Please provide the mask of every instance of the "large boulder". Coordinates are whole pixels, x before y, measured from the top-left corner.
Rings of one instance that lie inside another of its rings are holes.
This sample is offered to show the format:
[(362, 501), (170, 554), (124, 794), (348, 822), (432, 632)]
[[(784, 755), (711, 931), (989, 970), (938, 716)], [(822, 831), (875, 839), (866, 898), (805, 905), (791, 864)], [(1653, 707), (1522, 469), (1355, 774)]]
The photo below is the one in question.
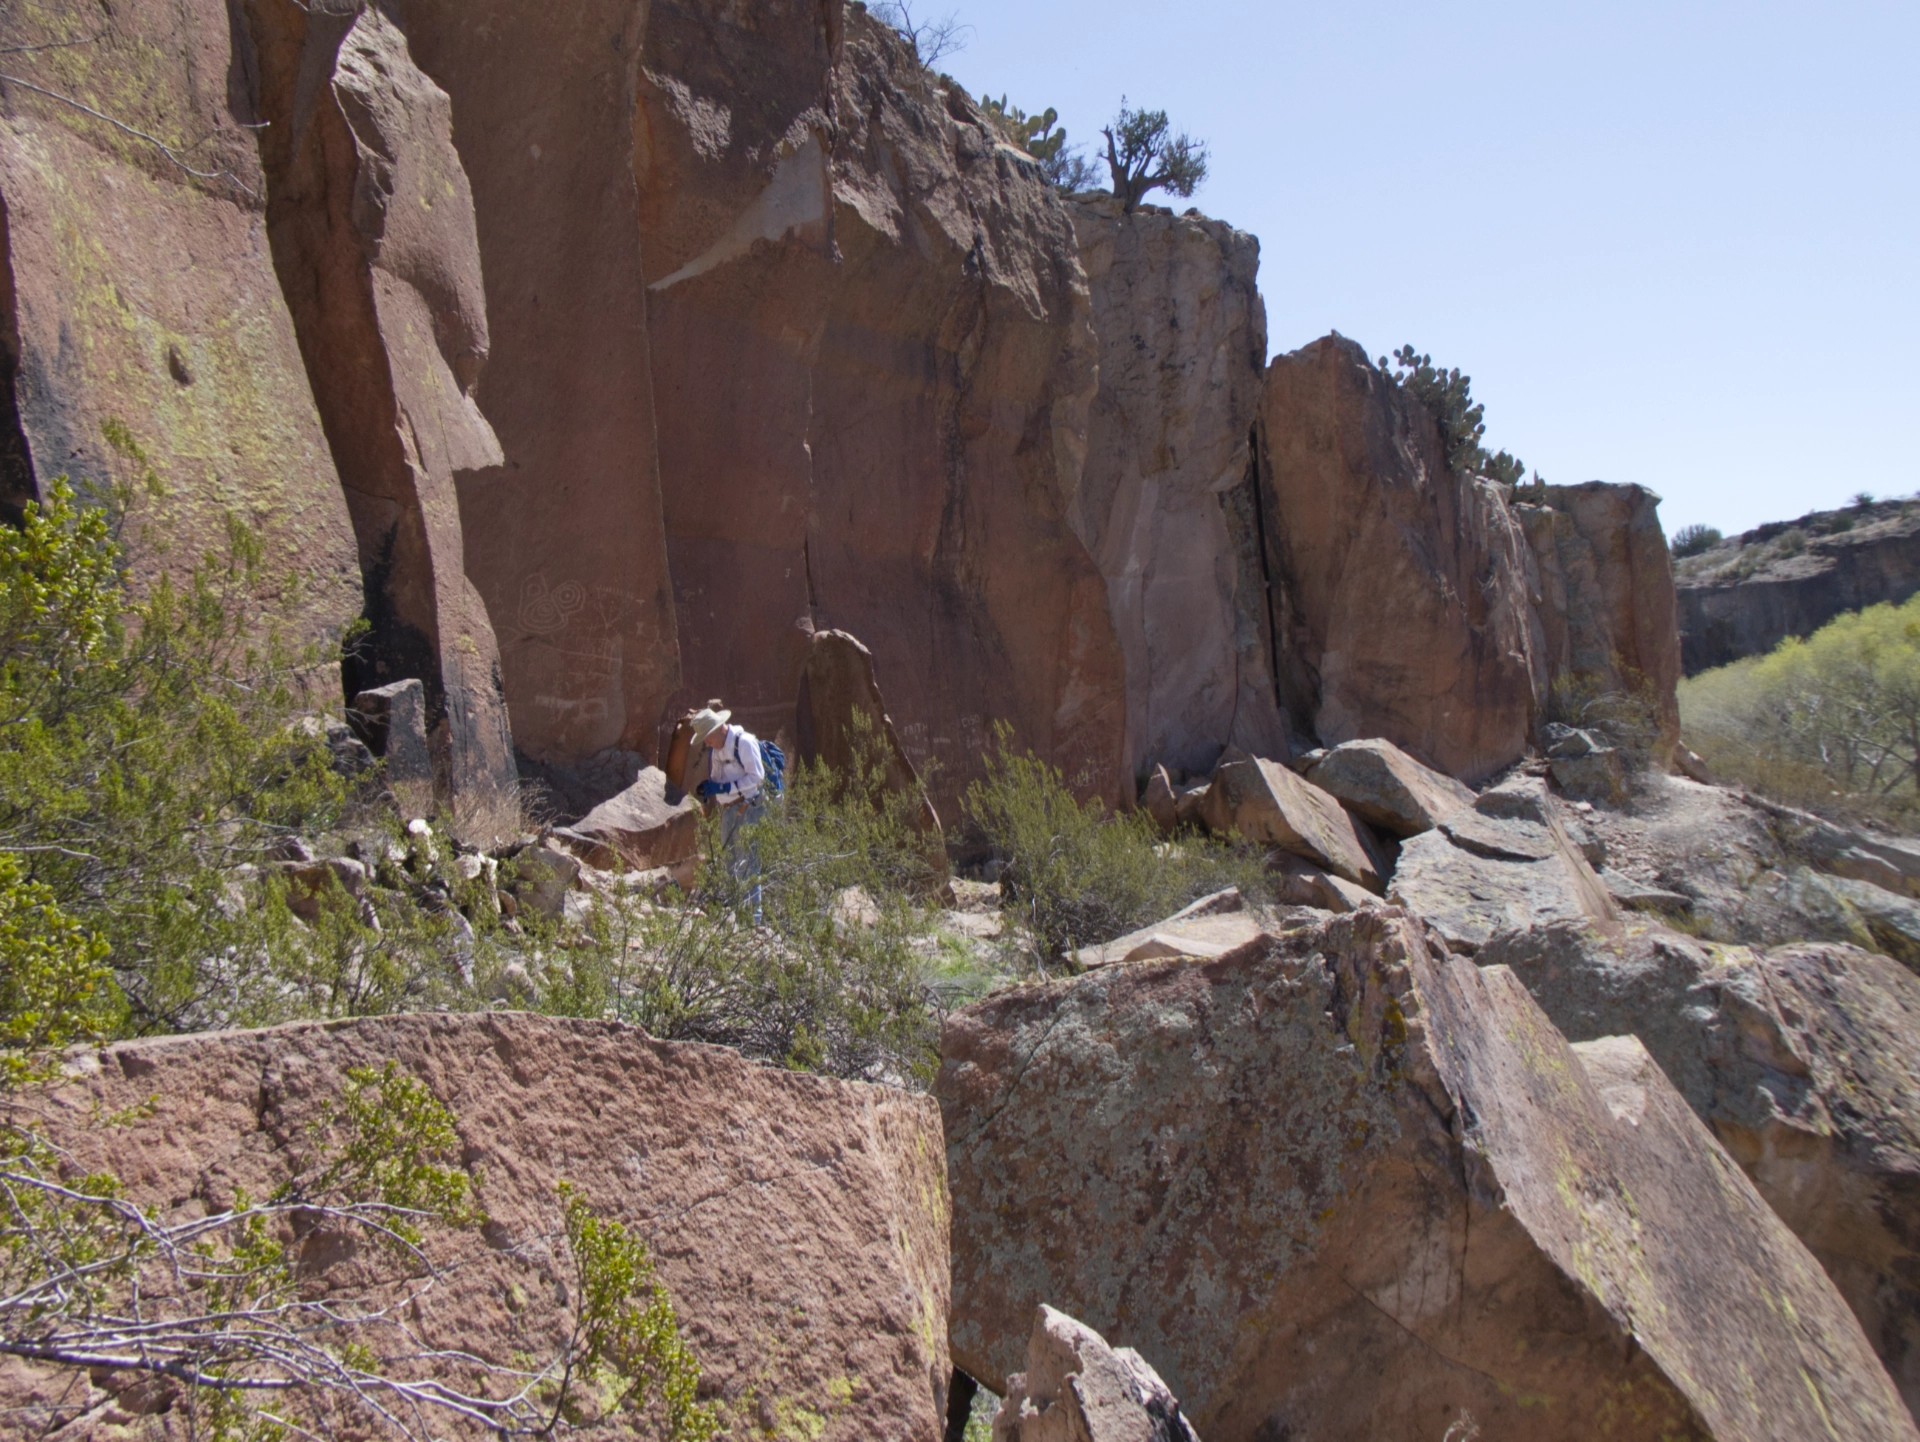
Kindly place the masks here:
[(1201, 805), (1201, 817), (1213, 831), (1276, 847), (1304, 858), (1349, 881), (1379, 892), (1383, 873), (1362, 827), (1334, 798), (1276, 762), (1230, 751), (1218, 766)]
[[(254, 529), (269, 565), (298, 577), (294, 640), (334, 639), (361, 610), (361, 576), (352, 521), (264, 233), (267, 187), (252, 126), (265, 119), (246, 90), (249, 42), (223, 4), (133, 0), (108, 7), (9, 5), (0, 15), (7, 74), (39, 89), (8, 83), (0, 100), (0, 273), (0, 511), (10, 518), (64, 474), (84, 497), (105, 501), (116, 482), (139, 482), (143, 466), (123, 449), (136, 444), (166, 487), (163, 495), (140, 486), (123, 536), (135, 589), (186, 570), (226, 544), (228, 515)], [(188, 146), (169, 155), (100, 117)], [(325, 679), (325, 702), (338, 705), (337, 680)]]
[(1126, 763), (1132, 775), (1152, 760), (1190, 770), (1211, 768), (1224, 742), (1256, 754), (1285, 757), (1288, 748), (1272, 676), (1272, 645), (1249, 438), (1259, 404), (1267, 341), (1265, 307), (1255, 284), (1260, 243), (1220, 221), (1147, 205), (1127, 214), (1112, 196), (1082, 196), (1069, 204), (1099, 340), (1099, 386), (1089, 419), (1086, 461), (1072, 516), (1102, 574), (1126, 670)]
[(1329, 750), (1306, 771), (1306, 779), (1339, 800), (1368, 823), (1393, 836), (1406, 838), (1431, 829), (1447, 816), (1473, 804), (1476, 793), (1453, 778), (1426, 767), (1387, 740), (1369, 739), (1346, 742)]
[(800, 756), (811, 763), (826, 765), (844, 776), (874, 774), (884, 790), (897, 796), (918, 797), (921, 828), (936, 835), (940, 832), (939, 816), (924, 795), (920, 777), (902, 745), (879, 688), (871, 652), (856, 638), (844, 632), (828, 630), (813, 634), (801, 680), (796, 715), (796, 739)]
[[(290, 1174), (312, 1124), (338, 1095), (347, 1069), (395, 1063), (450, 1107), (487, 1224), (480, 1238), (413, 1303), (411, 1346), (456, 1348), (508, 1367), (561, 1340), (554, 1276), (539, 1265), (557, 1217), (556, 1182), (567, 1179), (600, 1214), (628, 1225), (648, 1246), (727, 1435), (757, 1435), (765, 1428), (818, 1439), (939, 1438), (950, 1371), (943, 1331), (947, 1304), (947, 1210), (938, 1109), (929, 1097), (758, 1066), (723, 1048), (658, 1042), (617, 1023), (498, 1014), (396, 1017), (120, 1044), (87, 1059), (83, 1078), (56, 1096), (53, 1135), (83, 1167), (110, 1166), (134, 1199), (171, 1217), (222, 1204), (240, 1187), (264, 1197)], [(82, 1373), (69, 1396), (87, 1396)]]
[(1035, 1313), (1026, 1356), (1026, 1371), (1013, 1375), (993, 1422), (992, 1442), (1199, 1442), (1169, 1389), (1133, 1349), (1109, 1347), (1095, 1331), (1044, 1304)]
[(468, 176), (454, 147), (451, 99), (414, 63), (405, 33), (380, 9), (317, 10), (282, 0), (244, 0), (267, 189), (267, 233), (353, 521), (367, 594), (368, 637), (347, 662), (350, 692), (416, 678), (422, 683), (435, 773), (460, 812), (514, 830), (518, 781), (494, 634), (484, 601), (468, 580), (455, 474), (501, 463), (499, 445), (473, 394), (491, 345)]
[(951, 1337), (956, 1365), (998, 1390), (1021, 1368), (1031, 1310), (1044, 1301), (1142, 1354), (1211, 1442), (1296, 1437), (1442, 1436), (1450, 1428), (1526, 1438), (1920, 1438), (1841, 1295), (1654, 1065), (1634, 1065), (1632, 1041), (1585, 1054), (1565, 1041), (1511, 972), (1435, 953), (1412, 917), (1375, 909), (1251, 945), (1211, 962), (1146, 962), (992, 996), (949, 1019), (939, 1083), (955, 1208)]
[(1547, 678), (1538, 661), (1539, 627), (1532, 608), (1527, 539), (1495, 484), (1450, 471), (1436, 423), (1416, 399), (1373, 365), (1357, 344), (1335, 334), (1270, 362), (1257, 426), (1267, 556), (1276, 590), (1283, 693), (1296, 725), (1328, 744), (1381, 736), (1449, 775), (1477, 784), (1523, 755)]
[(1476, 959), (1509, 967), (1563, 1032), (1576, 1040), (1633, 1032), (1781, 1217), (1819, 1259), (1849, 1303), (1910, 1407), (1920, 1414), (1920, 1051), (1920, 980), (1894, 962), (1844, 945), (1794, 945), (1767, 951), (1709, 950), (1683, 936), (1654, 932), (1607, 939), (1586, 925), (1563, 923), (1495, 936)]

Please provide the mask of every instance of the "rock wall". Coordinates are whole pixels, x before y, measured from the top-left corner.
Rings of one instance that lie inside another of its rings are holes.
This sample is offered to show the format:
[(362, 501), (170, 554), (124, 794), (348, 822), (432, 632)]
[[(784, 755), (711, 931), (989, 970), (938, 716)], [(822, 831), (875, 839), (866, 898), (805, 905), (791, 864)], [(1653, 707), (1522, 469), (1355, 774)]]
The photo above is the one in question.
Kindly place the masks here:
[(1274, 685), (1272, 640), (1252, 483), (1251, 433), (1259, 405), (1267, 342), (1265, 307), (1255, 283), (1260, 248), (1256, 238), (1217, 221), (1152, 207), (1123, 215), (1117, 199), (1080, 197), (1070, 207), (1099, 339), (1099, 386), (1090, 415), (1087, 462), (1074, 511), (1076, 526), (1106, 581), (1109, 610), (1126, 662), (1126, 761), (1133, 774), (1154, 762), (1195, 772), (1208, 770), (1226, 744), (1263, 756), (1286, 756), (1287, 739)]
[(1033, 161), (1002, 143), (965, 94), (919, 67), (893, 31), (837, 4), (764, 6), (749, 19), (708, 0), (653, 4), (647, 27), (636, 156), (658, 405), (663, 504), (687, 698), (724, 695), (747, 726), (771, 732), (791, 711), (806, 639), (798, 620), (853, 633), (871, 649), (908, 753), (949, 797), (976, 773), (990, 723), (1000, 719), (1092, 793), (1114, 795), (1122, 779), (1123, 665), (1100, 574), (1070, 524), (1096, 375), (1088, 296), (1065, 212)]
[[(83, 1165), (111, 1165), (133, 1199), (175, 1217), (186, 1207), (223, 1205), (240, 1185), (262, 1197), (290, 1175), (312, 1124), (338, 1095), (347, 1068), (395, 1062), (451, 1109), (487, 1223), (484, 1244), (442, 1275), (412, 1313), (421, 1343), (472, 1351), (506, 1367), (536, 1346), (557, 1344), (552, 1278), (539, 1264), (558, 1215), (555, 1184), (566, 1178), (599, 1213), (632, 1227), (648, 1245), (728, 1436), (770, 1431), (837, 1442), (880, 1437), (932, 1442), (940, 1436), (950, 1370), (945, 1337), (948, 1225), (939, 1113), (931, 1098), (753, 1065), (725, 1048), (656, 1042), (620, 1024), (502, 1015), (398, 1017), (119, 1044), (90, 1059), (86, 1081), (61, 1095), (53, 1133)], [(138, 1118), (103, 1130), (96, 1107)]]
[(1582, 696), (1597, 693), (1639, 693), (1653, 707), (1665, 746), (1677, 740), (1679, 722), (1675, 688), (1682, 671), (1672, 561), (1657, 514), (1659, 498), (1639, 486), (1593, 482), (1575, 486), (1548, 486), (1538, 503), (1512, 505), (1532, 547), (1537, 571), (1536, 609), (1543, 630), (1548, 710), (1573, 725), (1586, 724), (1572, 711)]
[[(108, 443), (107, 423), (121, 422), (167, 487), (159, 497), (141, 486), (126, 534), (136, 588), (169, 571), (177, 575), (224, 543), (228, 513), (259, 533), (268, 565), (297, 573), (305, 590), (298, 618), (311, 633), (337, 635), (360, 608), (360, 576), (354, 531), (274, 269), (266, 222), (266, 185), (252, 130), (248, 56), (223, 6), (136, 0), (107, 9), (25, 0), (0, 12), (7, 72), (25, 82), (0, 86), (0, 506), (14, 513), (65, 474), (82, 494), (102, 498), (113, 484), (136, 481), (144, 468)], [(173, 155), (79, 109), (81, 104), (176, 146)]]
[(500, 446), (470, 394), (489, 355), (489, 335), (470, 189), (452, 142), (449, 98), (412, 62), (406, 38), (378, 9), (329, 13), (280, 0), (246, 0), (268, 193), (268, 233), (356, 533), (370, 635), (345, 668), (348, 694), (409, 678), (422, 680), (439, 791), (476, 808), (517, 786), (498, 651), (486, 608), (467, 578), (454, 473), (500, 462)]
[[(1782, 554), (1771, 543), (1786, 526), (1778, 523), (1741, 536), (1738, 543), (1702, 556), (1699, 570), (1679, 577), (1677, 602), (1685, 671), (1690, 675), (1770, 650), (1788, 636), (1806, 636), (1844, 612), (1883, 602), (1901, 603), (1920, 589), (1920, 517), (1893, 503), (1850, 513), (1831, 513), (1801, 518), (1812, 537), (1798, 553)], [(1742, 576), (1739, 561), (1749, 555), (1757, 559), (1753, 570)], [(1843, 519), (1847, 529), (1817, 533)]]
[(1527, 540), (1495, 484), (1449, 471), (1435, 421), (1353, 342), (1335, 334), (1273, 361), (1267, 370), (1258, 434), (1264, 536), (1274, 584), (1273, 619), (1281, 661), (1280, 690), (1295, 724), (1327, 746), (1375, 735), (1391, 741), (1427, 764), (1471, 783), (1482, 781), (1523, 754), (1537, 713), (1544, 677), (1540, 628), (1529, 597)]

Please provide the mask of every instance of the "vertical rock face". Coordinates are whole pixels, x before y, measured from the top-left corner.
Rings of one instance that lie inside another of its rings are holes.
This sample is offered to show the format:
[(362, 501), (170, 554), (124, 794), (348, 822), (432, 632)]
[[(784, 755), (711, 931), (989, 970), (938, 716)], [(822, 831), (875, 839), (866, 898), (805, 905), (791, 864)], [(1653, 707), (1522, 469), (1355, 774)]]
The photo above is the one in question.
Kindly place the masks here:
[(485, 606), (466, 578), (454, 473), (499, 462), (499, 445), (470, 393), (490, 350), (470, 192), (452, 141), (449, 98), (413, 64), (404, 34), (377, 9), (335, 14), (278, 0), (247, 0), (268, 188), (268, 222), (275, 258), (357, 534), (371, 632), (364, 654), (349, 666), (354, 691), (415, 676), (423, 680), (436, 769), (459, 802), (511, 793), (516, 783), (498, 656)]
[(139, 473), (107, 443), (104, 425), (121, 421), (167, 485), (165, 496), (140, 495), (126, 536), (136, 588), (169, 569), (177, 574), (220, 545), (229, 513), (259, 533), (269, 571), (296, 574), (304, 584), (299, 623), (308, 636), (336, 635), (361, 607), (354, 534), (272, 262), (263, 212), (265, 194), (247, 91), (248, 55), (221, 6), (138, 0), (104, 9), (34, 0), (0, 12), (8, 73), (183, 147), (172, 160), (154, 146), (47, 95), (7, 84), (0, 124), (0, 509), (12, 513), (64, 473), (85, 497)]
[[(947, 1204), (938, 1109), (929, 1097), (756, 1066), (724, 1048), (656, 1042), (628, 1026), (512, 1015), (400, 1017), (124, 1044), (107, 1050), (54, 1109), (54, 1136), (93, 1166), (111, 1166), (134, 1199), (172, 1218), (184, 1208), (225, 1204), (238, 1186), (265, 1197), (292, 1173), (325, 1106), (338, 1101), (347, 1069), (395, 1063), (451, 1109), (487, 1228), (413, 1307), (414, 1345), (459, 1348), (507, 1368), (561, 1341), (548, 1242), (558, 1214), (555, 1184), (565, 1178), (599, 1214), (627, 1225), (648, 1245), (727, 1436), (773, 1432), (837, 1442), (882, 1438), (936, 1442), (947, 1389)], [(94, 1106), (140, 1116), (127, 1127), (100, 1128)]]
[(1439, 1437), (1450, 1429), (1535, 1438), (1920, 1437), (1834, 1285), (1631, 1038), (1571, 1048), (1509, 970), (1436, 955), (1404, 912), (1366, 911), (1247, 946), (1211, 962), (1141, 962), (989, 998), (948, 1021), (939, 1084), (955, 1209), (952, 1342), (956, 1364), (996, 1389), (1021, 1365), (1030, 1310), (1043, 1299), (1146, 1358), (1209, 1442), (1262, 1442), (1273, 1437)]
[(644, 137), (633, 102), (648, 6), (641, 0), (583, 0), (556, 7), (519, 0), (395, 0), (389, 8), (405, 29), (416, 61), (452, 99), (456, 141), (472, 183), (493, 353), (474, 395), (500, 438), (501, 458), (456, 472), (468, 570), (485, 599), (498, 636), (515, 741), (534, 760), (567, 766), (615, 747), (654, 757), (658, 724), (679, 681), (677, 637), (660, 512), (652, 373), (644, 295), (634, 154)]
[(1450, 472), (1433, 418), (1350, 342), (1334, 334), (1270, 363), (1262, 396), (1258, 445), (1267, 556), (1275, 581), (1274, 624), (1280, 642), (1282, 694), (1296, 724), (1330, 745), (1374, 735), (1389, 740), (1430, 766), (1475, 784), (1520, 757), (1529, 738), (1541, 688), (1540, 631), (1529, 602), (1527, 540), (1494, 484)]
[(1259, 241), (1220, 222), (1149, 207), (1127, 216), (1111, 196), (1069, 203), (1099, 339), (1099, 388), (1091, 411), (1086, 468), (1073, 515), (1106, 583), (1109, 607), (1127, 667), (1126, 761), (1135, 774), (1154, 761), (1196, 772), (1210, 768), (1224, 744), (1285, 760), (1287, 740), (1274, 689), (1272, 641), (1251, 477), (1250, 437), (1259, 405), (1267, 341), (1264, 303), (1256, 289)]
[(1096, 372), (1087, 293), (1066, 214), (1034, 161), (1004, 145), (965, 95), (917, 65), (893, 31), (839, 5), (775, 4), (744, 14), (710, 0), (659, 0), (649, 12), (635, 150), (659, 421), (663, 501), (688, 696), (724, 694), (747, 726), (771, 734), (791, 707), (805, 653), (795, 618), (860, 635), (883, 672), (902, 743), (917, 765), (936, 758), (935, 790), (950, 797), (977, 771), (989, 720), (999, 718), (1088, 792), (1116, 795), (1123, 775), (1123, 660), (1108, 614), (1106, 585), (1071, 523)]
[(1672, 560), (1657, 515), (1659, 498), (1638, 485), (1589, 484), (1545, 487), (1544, 503), (1514, 505), (1536, 559), (1539, 584), (1537, 606), (1544, 637), (1544, 664), (1550, 680), (1575, 693), (1640, 691), (1656, 710), (1661, 738), (1669, 748), (1677, 739), (1679, 722), (1675, 688), (1682, 671)]

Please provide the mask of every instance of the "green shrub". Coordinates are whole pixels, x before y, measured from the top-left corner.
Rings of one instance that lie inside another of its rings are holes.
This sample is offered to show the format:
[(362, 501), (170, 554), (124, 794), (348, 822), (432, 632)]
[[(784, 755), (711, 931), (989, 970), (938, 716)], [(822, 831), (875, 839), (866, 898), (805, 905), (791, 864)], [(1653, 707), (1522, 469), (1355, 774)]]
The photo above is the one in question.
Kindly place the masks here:
[(1672, 553), (1677, 559), (1699, 555), (1719, 545), (1724, 538), (1718, 529), (1702, 524), (1694, 524), (1683, 527), (1675, 533), (1671, 546)]
[(1014, 914), (1031, 941), (1031, 962), (1044, 972), (1079, 947), (1104, 942), (1158, 920), (1206, 893), (1236, 884), (1256, 902), (1268, 893), (1260, 856), (1196, 834), (1166, 843), (1143, 811), (1110, 816), (1098, 801), (1077, 801), (1057, 767), (1012, 747), (1010, 730), (1001, 727), (986, 758), (986, 776), (968, 788), (965, 811), (1003, 862), (1003, 907)]
[(1883, 604), (1837, 618), (1805, 640), (1790, 637), (1771, 653), (1683, 680), (1679, 692), (1685, 739), (1716, 772), (1788, 803), (1819, 810), (1902, 818), (1916, 811), (1920, 724), (1920, 596), (1898, 606)]
[[(1390, 360), (1381, 356), (1379, 366), (1419, 400), (1439, 425), (1449, 468), (1459, 475), (1482, 475), (1508, 486), (1517, 486), (1525, 477), (1525, 463), (1506, 451), (1488, 452), (1481, 443), (1485, 433), (1484, 404), (1472, 400), (1470, 379), (1457, 368), (1445, 371), (1433, 365), (1430, 358), (1408, 345), (1397, 349)], [(1535, 490), (1544, 501), (1544, 483), (1536, 470), (1534, 477)]]
[(1784, 557), (1793, 557), (1804, 553), (1807, 545), (1807, 536), (1804, 530), (1796, 526), (1788, 529), (1780, 534), (1775, 540), (1773, 544), (1778, 554)]

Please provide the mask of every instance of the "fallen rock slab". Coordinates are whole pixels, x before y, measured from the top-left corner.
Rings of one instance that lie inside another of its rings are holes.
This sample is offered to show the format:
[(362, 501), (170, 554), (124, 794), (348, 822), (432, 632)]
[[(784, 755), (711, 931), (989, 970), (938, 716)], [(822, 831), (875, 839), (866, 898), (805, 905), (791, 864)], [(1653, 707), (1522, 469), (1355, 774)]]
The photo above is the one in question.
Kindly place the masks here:
[(1306, 779), (1343, 803), (1368, 823), (1393, 836), (1406, 838), (1431, 829), (1447, 816), (1473, 804), (1475, 793), (1463, 784), (1422, 764), (1388, 741), (1371, 739), (1347, 742), (1331, 749), (1305, 773)]
[(951, 1340), (956, 1365), (1000, 1391), (1022, 1366), (1031, 1310), (1044, 1302), (1139, 1350), (1212, 1442), (1298, 1437), (1436, 1437), (1470, 1426), (1493, 1438), (1920, 1438), (1855, 1319), (1826, 1275), (1656, 1069), (1645, 1068), (1636, 1117), (1618, 1116), (1582, 1061), (1510, 972), (1436, 954), (1413, 917), (1376, 909), (1253, 943), (1213, 962), (1139, 964), (1000, 994), (954, 1015), (945, 1029), (939, 1086), (955, 1207)]
[(1559, 924), (1495, 937), (1476, 958), (1509, 966), (1566, 1036), (1579, 1041), (1630, 1031), (1640, 1037), (1664, 1073), (1834, 1279), (1911, 1409), (1920, 1415), (1920, 1045), (1920, 979), (1884, 957), (1844, 945), (1795, 945), (1767, 951), (1705, 947), (1677, 934), (1647, 933), (1611, 941), (1582, 924)]
[[(230, 1198), (236, 1186), (262, 1197), (285, 1179), (312, 1122), (339, 1093), (347, 1068), (395, 1063), (450, 1107), (488, 1226), (481, 1240), (421, 1296), (411, 1322), (421, 1346), (456, 1347), (511, 1367), (528, 1351), (557, 1344), (555, 1289), (538, 1264), (557, 1215), (556, 1181), (567, 1178), (600, 1214), (629, 1226), (647, 1243), (727, 1436), (761, 1435), (767, 1417), (789, 1435), (843, 1442), (880, 1437), (932, 1442), (939, 1437), (950, 1370), (945, 1343), (948, 1228), (939, 1111), (930, 1097), (755, 1065), (723, 1047), (659, 1042), (623, 1024), (510, 1014), (405, 1016), (125, 1043), (86, 1057), (86, 1076), (56, 1095), (54, 1136), (86, 1166), (111, 1165), (134, 1199), (168, 1215)], [(106, 1131), (88, 1118), (125, 1109), (131, 1121)]]
[(1238, 888), (1230, 888), (1199, 899), (1158, 923), (1106, 943), (1080, 948), (1074, 958), (1082, 968), (1125, 962), (1181, 957), (1195, 959), (1221, 956), (1264, 933), (1267, 922), (1259, 911), (1247, 907)]
[(670, 802), (668, 775), (657, 767), (645, 767), (630, 787), (598, 806), (571, 826), (554, 828), (552, 836), (588, 864), (607, 871), (619, 865), (635, 871), (673, 867), (698, 855), (700, 839), (700, 809), (697, 802), (684, 795)]
[(992, 1442), (1200, 1442), (1173, 1395), (1136, 1350), (1110, 1347), (1094, 1330), (1044, 1304), (1036, 1310), (1027, 1349), (1026, 1372), (1014, 1374), (993, 1423)]
[(1217, 768), (1200, 807), (1206, 826), (1218, 833), (1236, 835), (1299, 855), (1335, 874), (1378, 893), (1381, 888), (1381, 870), (1359, 825), (1332, 796), (1301, 778), (1284, 765), (1230, 750)]

